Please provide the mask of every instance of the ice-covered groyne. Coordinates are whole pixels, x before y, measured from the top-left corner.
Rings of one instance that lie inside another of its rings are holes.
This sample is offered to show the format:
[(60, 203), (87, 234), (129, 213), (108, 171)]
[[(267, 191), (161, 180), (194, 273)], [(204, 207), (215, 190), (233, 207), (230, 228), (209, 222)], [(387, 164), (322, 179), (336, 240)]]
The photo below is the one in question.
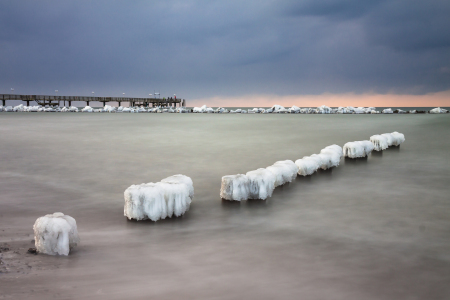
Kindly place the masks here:
[(339, 166), (340, 160), (343, 155), (343, 151), (341, 147), (337, 145), (332, 145), (326, 147), (320, 151), (320, 154), (314, 154), (310, 156), (306, 156), (301, 159), (295, 161), (295, 163), (298, 167), (298, 175), (306, 176), (311, 175), (316, 172), (320, 168), (324, 170), (331, 168)]
[(169, 217), (182, 215), (189, 210), (190, 205), (194, 196), (194, 189), (192, 179), (183, 175), (175, 175), (166, 178), (156, 183), (145, 183), (138, 185), (132, 185), (124, 191), (124, 197), (125, 201), (124, 210), (124, 214), (128, 219), (143, 220), (149, 219), (155, 221)]
[(80, 241), (78, 234), (77, 227), (75, 219), (60, 212), (46, 215), (37, 219), (33, 227), (34, 231), (35, 242), (36, 250), (41, 253), (52, 255), (68, 255), (69, 253)]
[(374, 149), (374, 146), (372, 142), (365, 140), (364, 141), (360, 141), (350, 142), (346, 143), (343, 148), (343, 153), (345, 157), (354, 158), (360, 158), (365, 157), (371, 153)]

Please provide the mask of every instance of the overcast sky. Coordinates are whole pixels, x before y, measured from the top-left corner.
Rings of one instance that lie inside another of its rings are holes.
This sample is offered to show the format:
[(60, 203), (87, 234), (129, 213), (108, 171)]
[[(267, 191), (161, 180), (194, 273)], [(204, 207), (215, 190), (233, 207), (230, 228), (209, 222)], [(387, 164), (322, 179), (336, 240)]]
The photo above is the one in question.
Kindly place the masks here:
[(12, 86), (19, 94), (53, 94), (57, 88), (60, 95), (90, 95), (93, 90), (98, 96), (121, 96), (124, 91), (127, 96), (144, 97), (158, 90), (164, 96), (174, 95), (190, 100), (211, 98), (228, 99), (250, 95), (294, 96), (332, 94), (397, 94), (420, 95), (450, 91), (450, 0), (369, 0), (273, 1), (269, 0), (239, 1), (230, 0), (222, 1), (111, 1), (48, 1), (2, 0), (0, 4), (0, 93), (9, 93)]

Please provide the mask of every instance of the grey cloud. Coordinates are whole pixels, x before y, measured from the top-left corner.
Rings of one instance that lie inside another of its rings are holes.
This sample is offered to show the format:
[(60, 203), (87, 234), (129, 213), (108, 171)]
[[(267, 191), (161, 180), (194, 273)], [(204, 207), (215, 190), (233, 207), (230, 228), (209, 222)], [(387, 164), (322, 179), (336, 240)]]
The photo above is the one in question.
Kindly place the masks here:
[(449, 73), (441, 71), (450, 67), (448, 22), (449, 5), (442, 1), (325, 1), (84, 1), (0, 1), (0, 92), (7, 92), (11, 86), (26, 93), (51, 93), (55, 88), (66, 94), (87, 94), (94, 90), (100, 95), (116, 96), (124, 92), (131, 96), (144, 96), (156, 89), (167, 95), (175, 93), (186, 98), (260, 93), (293, 94), (310, 94), (352, 92), (373, 92), (425, 93), (449, 89)]

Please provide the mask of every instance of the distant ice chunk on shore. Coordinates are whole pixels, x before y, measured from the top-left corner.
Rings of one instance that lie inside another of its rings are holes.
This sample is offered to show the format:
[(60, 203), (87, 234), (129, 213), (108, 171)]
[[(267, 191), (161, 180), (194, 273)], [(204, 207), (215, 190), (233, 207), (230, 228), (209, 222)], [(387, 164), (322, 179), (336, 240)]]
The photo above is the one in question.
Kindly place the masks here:
[(51, 255), (68, 255), (70, 251), (80, 242), (75, 219), (60, 212), (44, 216), (37, 219), (33, 227), (35, 240), (35, 245), (38, 252)]
[(124, 191), (124, 197), (125, 201), (124, 210), (124, 214), (128, 219), (143, 220), (148, 219), (155, 221), (169, 217), (182, 215), (188, 211), (194, 195), (194, 189), (192, 179), (183, 175), (175, 175), (166, 178), (156, 183), (149, 183), (137, 185), (132, 185)]
[(448, 111), (448, 110), (438, 107), (433, 109), (432, 109), (428, 112), (432, 114), (436, 114), (447, 113)]
[(94, 111), (92, 107), (88, 106), (85, 107), (80, 111), (85, 112), (92, 113)]
[(370, 141), (364, 140), (365, 141), (360, 141), (350, 142), (346, 143), (343, 148), (343, 152), (345, 157), (354, 158), (360, 158), (365, 157), (371, 153), (374, 149), (374, 145)]
[(383, 112), (381, 113), (386, 114), (393, 114), (393, 112), (391, 108), (387, 108), (381, 111)]

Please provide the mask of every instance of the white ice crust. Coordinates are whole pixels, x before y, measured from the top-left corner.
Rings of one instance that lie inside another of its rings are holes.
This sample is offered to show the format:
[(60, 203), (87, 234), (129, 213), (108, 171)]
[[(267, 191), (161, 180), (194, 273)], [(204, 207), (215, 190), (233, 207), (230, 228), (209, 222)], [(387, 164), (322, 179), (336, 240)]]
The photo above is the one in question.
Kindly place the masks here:
[(345, 157), (354, 158), (360, 158), (365, 157), (371, 153), (374, 149), (374, 145), (370, 141), (364, 140), (365, 141), (360, 141), (350, 142), (346, 143), (343, 148), (343, 152)]
[(84, 107), (81, 111), (83, 112), (87, 112), (92, 113), (94, 111), (92, 107), (88, 106)]
[(394, 132), (390, 133), (386, 133), (379, 135), (375, 135), (370, 138), (371, 141), (374, 145), (376, 151), (379, 151), (384, 150), (391, 146), (398, 146), (405, 141), (405, 138), (403, 134), (398, 132)]
[(445, 109), (438, 107), (433, 109), (432, 109), (428, 112), (434, 114), (446, 113), (449, 112)]
[(221, 186), (220, 195), (221, 199), (238, 201), (247, 200), (249, 196), (249, 183), (250, 183), (249, 179), (246, 175), (242, 174), (235, 175), (231, 175), (223, 176)]
[(319, 168), (320, 166), (317, 160), (313, 158), (306, 156), (301, 159), (295, 161), (295, 163), (299, 168), (298, 175), (307, 176), (307, 175), (311, 175), (316, 172)]
[(397, 132), (392, 132), (391, 135), (393, 139), (392, 145), (394, 146), (398, 146), (405, 141), (405, 139), (404, 134)]
[(264, 168), (259, 168), (259, 169), (252, 171), (247, 172), (246, 175), (249, 180), (249, 199), (259, 199), (264, 200), (272, 196), (273, 191), (275, 187), (276, 176), (270, 171)]
[(310, 156), (306, 156), (298, 160), (294, 163), (299, 167), (298, 175), (306, 176), (311, 175), (316, 172), (320, 168), (324, 170), (331, 168), (339, 166), (340, 160), (343, 155), (343, 152), (341, 147), (337, 145), (330, 145), (321, 150), (319, 154), (314, 154)]
[(155, 221), (169, 217), (182, 215), (188, 210), (194, 195), (194, 189), (192, 179), (183, 175), (175, 175), (166, 178), (156, 183), (148, 183), (137, 185), (132, 185), (124, 191), (124, 197), (125, 201), (124, 210), (124, 215), (129, 219), (143, 220), (148, 219)]
[(289, 160), (284, 160), (286, 161), (279, 161), (274, 164), (273, 165), (266, 168), (268, 170), (274, 174), (276, 179), (275, 182), (275, 187), (280, 186), (284, 184), (292, 182), (296, 177), (298, 171), (298, 167), (293, 161)]
[(383, 135), (374, 135), (370, 137), (370, 141), (373, 143), (375, 152), (376, 151), (381, 151), (387, 149), (389, 146), (389, 142), (387, 137)]
[(44, 216), (37, 219), (33, 227), (35, 240), (35, 245), (38, 252), (51, 255), (68, 255), (70, 251), (80, 242), (75, 219), (60, 212)]

